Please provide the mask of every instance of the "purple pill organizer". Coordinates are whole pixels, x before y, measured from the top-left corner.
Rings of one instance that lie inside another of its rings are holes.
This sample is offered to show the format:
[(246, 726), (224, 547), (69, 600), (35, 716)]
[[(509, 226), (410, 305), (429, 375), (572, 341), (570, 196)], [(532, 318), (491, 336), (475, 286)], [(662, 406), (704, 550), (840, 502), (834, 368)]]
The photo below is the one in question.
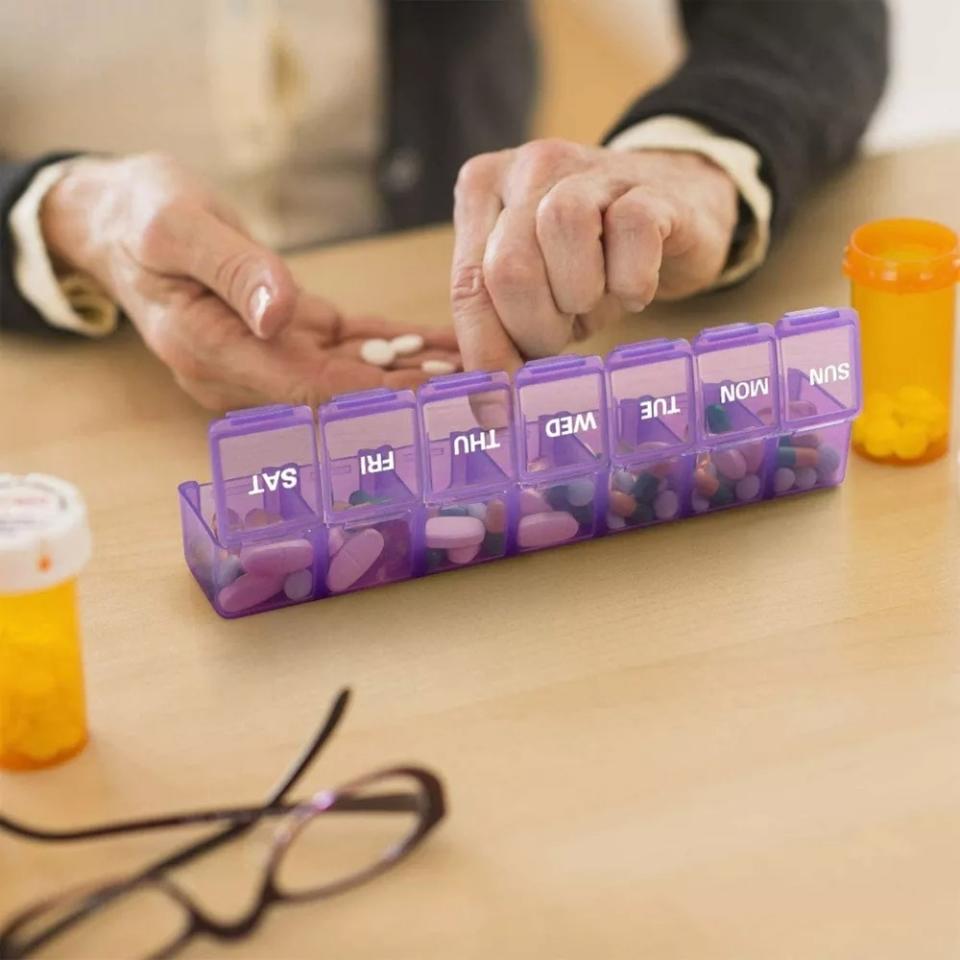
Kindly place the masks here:
[(179, 485), (185, 559), (205, 594), (222, 617), (240, 616), (558, 545), (838, 484), (845, 474), (851, 427), (861, 405), (857, 314), (849, 309), (818, 308), (785, 314), (775, 325), (741, 323), (705, 330), (692, 341), (657, 339), (618, 347), (605, 358), (565, 355), (527, 363), (511, 382), (506, 373), (463, 373), (433, 378), (417, 392), (378, 389), (340, 396), (320, 408), (272, 406), (234, 412), (210, 425), (209, 435), (213, 482)]

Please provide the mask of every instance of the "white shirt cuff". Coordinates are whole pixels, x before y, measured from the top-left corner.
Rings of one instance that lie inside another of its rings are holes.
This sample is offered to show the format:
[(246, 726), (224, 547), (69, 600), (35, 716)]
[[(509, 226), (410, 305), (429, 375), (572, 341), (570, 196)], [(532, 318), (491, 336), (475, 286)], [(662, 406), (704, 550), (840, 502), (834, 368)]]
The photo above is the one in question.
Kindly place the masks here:
[(706, 157), (726, 172), (736, 185), (741, 197), (754, 216), (754, 229), (740, 248), (734, 261), (728, 265), (714, 284), (713, 289), (732, 284), (756, 269), (766, 257), (770, 242), (770, 223), (772, 211), (772, 193), (759, 174), (761, 159), (756, 150), (746, 143), (716, 134), (705, 125), (681, 116), (663, 115), (634, 125), (624, 130), (607, 144), (608, 148), (618, 150), (668, 150), (694, 152)]
[(94, 279), (78, 273), (57, 276), (44, 242), (40, 219), (40, 210), (44, 197), (63, 175), (72, 161), (68, 160), (43, 167), (34, 177), (26, 190), (11, 209), (8, 220), (13, 247), (13, 265), (14, 279), (20, 293), (51, 326), (93, 337), (100, 337), (110, 333), (117, 327), (118, 309)]

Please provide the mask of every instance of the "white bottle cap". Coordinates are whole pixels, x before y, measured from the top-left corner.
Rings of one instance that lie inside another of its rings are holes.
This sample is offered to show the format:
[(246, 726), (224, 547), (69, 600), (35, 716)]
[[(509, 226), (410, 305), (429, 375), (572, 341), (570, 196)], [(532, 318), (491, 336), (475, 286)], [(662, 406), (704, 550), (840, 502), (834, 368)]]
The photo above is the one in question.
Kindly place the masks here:
[(91, 557), (91, 540), (85, 505), (78, 491), (70, 484), (50, 476), (35, 473), (23, 476), (0, 473), (0, 594), (34, 592), (52, 587), (78, 575)]

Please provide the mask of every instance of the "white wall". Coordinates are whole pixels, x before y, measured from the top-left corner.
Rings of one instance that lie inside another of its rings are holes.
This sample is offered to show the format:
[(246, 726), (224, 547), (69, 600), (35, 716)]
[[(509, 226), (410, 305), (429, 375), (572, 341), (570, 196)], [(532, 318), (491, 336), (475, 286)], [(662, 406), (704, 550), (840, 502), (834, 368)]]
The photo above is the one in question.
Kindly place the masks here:
[[(867, 136), (866, 149), (875, 151), (892, 149), (910, 144), (960, 136), (960, 0), (888, 0), (892, 14), (892, 73), (885, 98)], [(651, 48), (660, 52), (677, 42), (678, 31), (673, 0), (569, 0), (591, 14), (598, 27), (636, 47), (637, 56), (649, 55)], [(810, 0), (827, 4), (831, 0)]]
[(960, 2), (956, 0), (889, 0), (892, 9), (893, 67), (886, 96), (868, 134), (867, 147), (874, 150), (884, 150), (915, 143), (960, 136)]

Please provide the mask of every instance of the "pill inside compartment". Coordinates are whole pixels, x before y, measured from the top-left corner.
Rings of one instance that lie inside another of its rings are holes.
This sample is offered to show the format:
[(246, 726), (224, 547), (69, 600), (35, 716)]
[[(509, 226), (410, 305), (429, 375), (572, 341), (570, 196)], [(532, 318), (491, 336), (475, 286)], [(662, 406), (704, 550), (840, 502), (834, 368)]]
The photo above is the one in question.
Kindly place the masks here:
[(338, 396), (319, 410), (322, 473), (321, 478), (323, 510), (329, 529), (329, 564), (324, 585), (330, 594), (337, 594), (414, 577), (423, 554), (422, 470), (415, 398), (411, 391), (393, 391), (381, 388)]
[(737, 323), (705, 330), (694, 339), (693, 347), (699, 390), (697, 430), (699, 450), (694, 461), (690, 495), (690, 508), (694, 515), (749, 503), (765, 497), (780, 423), (780, 385), (776, 340), (773, 325)]
[(777, 322), (776, 331), (779, 343), (781, 378), (781, 419), (783, 431), (778, 438), (769, 478), (769, 495), (777, 497), (839, 484), (845, 475), (853, 419), (860, 408), (859, 344), (856, 314), (849, 309), (816, 308), (786, 314)]
[(608, 456), (606, 394), (602, 360), (598, 357), (563, 356), (528, 362), (516, 375), (519, 490), (517, 505), (516, 547), (521, 552), (589, 538), (598, 534), (606, 512)]
[(608, 531), (616, 532), (676, 519), (688, 513), (695, 433), (695, 401), (692, 352), (687, 341), (662, 338), (618, 347), (609, 354), (606, 361), (608, 395), (610, 399), (611, 467), (605, 523)]
[(514, 531), (516, 459), (514, 412), (509, 377), (504, 373), (467, 372), (435, 377), (421, 387), (418, 395), (424, 444), (425, 572), (433, 573), (505, 557)]
[(211, 424), (209, 436), (214, 477), (212, 484), (184, 483), (180, 489), (184, 541), (188, 565), (221, 616), (233, 617), (303, 602), (324, 595), (322, 585), (326, 562), (326, 536), (319, 510), (319, 476), (312, 413), (309, 407), (274, 406), (234, 412)]

